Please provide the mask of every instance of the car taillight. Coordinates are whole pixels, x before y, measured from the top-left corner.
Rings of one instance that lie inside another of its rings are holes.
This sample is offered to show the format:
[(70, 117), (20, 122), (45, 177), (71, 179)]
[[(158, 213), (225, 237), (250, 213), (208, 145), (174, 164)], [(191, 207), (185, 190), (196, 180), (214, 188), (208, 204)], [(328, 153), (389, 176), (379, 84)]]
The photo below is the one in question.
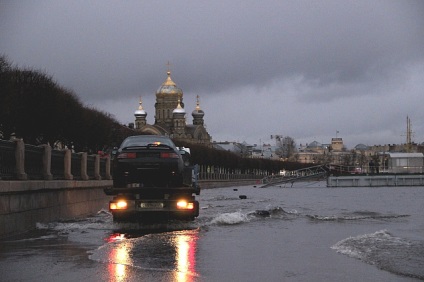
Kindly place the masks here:
[(185, 200), (181, 200), (177, 202), (177, 207), (178, 209), (193, 210), (194, 208), (194, 203), (192, 202), (188, 202)]
[(160, 155), (161, 158), (179, 158), (179, 155), (177, 153), (169, 152), (162, 152)]
[(109, 205), (109, 209), (112, 210), (120, 210), (127, 209), (128, 205), (126, 201), (124, 200), (120, 200), (116, 202), (110, 202)]
[(131, 159), (136, 158), (136, 153), (134, 152), (130, 152), (126, 153), (122, 153), (117, 156), (118, 159)]

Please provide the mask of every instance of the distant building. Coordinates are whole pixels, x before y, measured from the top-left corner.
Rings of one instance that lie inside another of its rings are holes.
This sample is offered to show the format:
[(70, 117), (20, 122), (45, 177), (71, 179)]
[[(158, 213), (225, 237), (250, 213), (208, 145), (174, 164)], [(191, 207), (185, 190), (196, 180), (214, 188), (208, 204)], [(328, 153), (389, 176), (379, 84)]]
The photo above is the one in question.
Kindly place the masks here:
[(351, 152), (347, 151), (342, 138), (338, 137), (339, 138), (332, 138), (331, 144), (322, 144), (316, 141), (311, 142), (310, 144), (306, 144), (306, 146), (300, 146), (298, 154), (297, 160), (302, 163), (310, 163), (315, 164), (324, 163), (328, 163), (344, 165), (348, 160)]
[(298, 155), (297, 160), (301, 163), (318, 163), (322, 161), (325, 154), (328, 153), (328, 148), (319, 142), (315, 141), (305, 145), (300, 144), (300, 146), (298, 150)]
[(369, 148), (374, 152), (411, 152), (411, 153), (419, 151), (419, 150), (423, 148), (418, 144), (414, 143), (407, 144), (409, 143), (404, 143), (406, 144), (392, 144), (378, 145), (374, 145)]
[(332, 138), (331, 143), (331, 147), (332, 151), (339, 152), (344, 151), (345, 149), (344, 145), (343, 140), (342, 138)]
[(246, 157), (247, 158), (252, 157), (253, 153), (253, 148), (254, 146), (249, 144), (245, 142), (241, 143), (235, 142), (230, 142), (227, 141), (223, 142), (213, 142), (212, 146), (216, 149), (231, 152), (236, 154), (242, 157)]
[(193, 120), (193, 124), (187, 124), (186, 117), (186, 112), (184, 108), (183, 97), (183, 91), (172, 81), (170, 72), (168, 70), (167, 74), (168, 76), (164, 83), (160, 86), (156, 92), (155, 115), (155, 123), (152, 125), (147, 124), (146, 119), (147, 113), (143, 110), (141, 98), (139, 104), (139, 108), (134, 112), (135, 120), (135, 130), (144, 134), (161, 135), (165, 135), (175, 140), (183, 141), (193, 143), (197, 143), (209, 145), (211, 141), (211, 137), (207, 131), (204, 124), (204, 111), (200, 109), (199, 96), (197, 96), (197, 103), (196, 107), (192, 113)]
[(382, 172), (395, 173), (423, 173), (424, 157), (423, 153), (389, 153), (380, 155), (387, 161), (382, 163), (384, 164), (379, 166), (385, 170)]

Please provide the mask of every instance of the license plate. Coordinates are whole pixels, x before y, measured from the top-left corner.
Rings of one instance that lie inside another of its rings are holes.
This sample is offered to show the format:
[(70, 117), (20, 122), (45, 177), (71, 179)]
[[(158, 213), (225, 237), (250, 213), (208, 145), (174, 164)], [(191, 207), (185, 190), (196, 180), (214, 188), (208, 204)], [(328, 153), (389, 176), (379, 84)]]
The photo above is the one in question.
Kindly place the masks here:
[(163, 208), (164, 206), (165, 205), (161, 202), (143, 202), (141, 203), (140, 204), (140, 208), (145, 209), (150, 209)]

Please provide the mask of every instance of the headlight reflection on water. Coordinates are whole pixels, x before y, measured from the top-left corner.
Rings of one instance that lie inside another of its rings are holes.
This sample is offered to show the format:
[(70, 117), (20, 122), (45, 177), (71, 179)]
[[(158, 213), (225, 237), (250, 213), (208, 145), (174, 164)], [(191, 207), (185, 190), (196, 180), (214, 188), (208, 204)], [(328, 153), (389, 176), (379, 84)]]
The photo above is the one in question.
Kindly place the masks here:
[[(127, 272), (130, 265), (132, 265), (132, 261), (129, 252), (130, 248), (129, 244), (124, 243), (118, 244), (116, 248), (111, 249), (108, 256), (109, 264), (108, 268), (110, 280), (119, 282), (124, 281), (128, 281), (128, 276)], [(125, 240), (125, 234), (113, 234), (108, 238), (108, 242), (116, 242)]]
[[(173, 281), (184, 282), (190, 282), (195, 280), (199, 276), (196, 271), (196, 257), (198, 234), (199, 230), (184, 230), (179, 231), (160, 233), (153, 235), (157, 239), (149, 240), (128, 240), (125, 234), (113, 234), (106, 240), (110, 243), (116, 242), (107, 254), (109, 263), (108, 267), (109, 277), (109, 281), (127, 281), (131, 278), (132, 266), (141, 269), (146, 268), (151, 270), (154, 269), (169, 270), (168, 274), (171, 275)], [(161, 265), (154, 265), (159, 261)]]
[(176, 281), (185, 282), (193, 281), (193, 278), (197, 276), (196, 269), (196, 252), (198, 236), (197, 232), (191, 232), (188, 234), (180, 234), (176, 235), (174, 241), (176, 252), (175, 256), (176, 262), (176, 268), (175, 279)]

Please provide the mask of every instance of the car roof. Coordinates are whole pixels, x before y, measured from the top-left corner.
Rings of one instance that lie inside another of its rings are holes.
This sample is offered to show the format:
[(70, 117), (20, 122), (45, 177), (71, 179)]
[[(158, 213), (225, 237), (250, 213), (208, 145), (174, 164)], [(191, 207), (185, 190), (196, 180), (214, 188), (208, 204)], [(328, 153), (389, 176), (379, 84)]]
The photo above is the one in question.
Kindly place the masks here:
[(132, 138), (139, 139), (166, 139), (170, 140), (170, 138), (166, 136), (162, 135), (135, 135), (127, 137), (127, 139), (129, 138), (134, 139)]

